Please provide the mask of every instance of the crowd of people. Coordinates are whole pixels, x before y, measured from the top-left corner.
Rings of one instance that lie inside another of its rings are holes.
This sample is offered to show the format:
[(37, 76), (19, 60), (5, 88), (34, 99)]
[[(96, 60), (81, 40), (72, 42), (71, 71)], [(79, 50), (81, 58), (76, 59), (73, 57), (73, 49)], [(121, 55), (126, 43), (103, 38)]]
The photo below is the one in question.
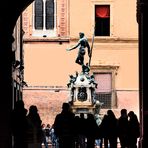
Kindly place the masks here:
[(133, 111), (129, 111), (128, 114), (126, 109), (122, 109), (121, 112), (121, 116), (117, 119), (113, 111), (109, 109), (105, 115), (103, 117), (102, 121), (98, 123), (97, 123), (94, 115), (90, 113), (86, 115), (86, 118), (84, 118), (84, 114), (82, 113), (81, 112), (80, 116), (74, 115), (71, 111), (70, 106), (68, 103), (64, 103), (62, 108), (62, 112), (56, 116), (54, 125), (55, 129), (55, 133), (59, 139), (59, 147), (62, 148), (94, 148), (95, 145), (100, 147), (101, 148), (102, 148), (104, 144), (104, 148), (117, 148), (117, 140), (119, 137), (121, 148), (137, 148), (137, 139), (139, 138), (140, 134), (140, 127), (139, 122), (137, 116)]
[(43, 135), (44, 135), (43, 139), (42, 144), (44, 144), (45, 148), (48, 148), (48, 145), (52, 145), (53, 148), (54, 148), (58, 147), (58, 143), (57, 138), (54, 131), (54, 127), (52, 124), (52, 126), (49, 124), (45, 125), (43, 122), (42, 127)]
[(80, 113), (79, 115), (72, 113), (71, 107), (69, 103), (63, 103), (61, 113), (57, 114), (54, 121), (53, 125), (47, 124), (42, 123), (37, 108), (34, 104), (30, 106), (29, 110), (25, 109), (24, 102), (21, 100), (17, 101), (13, 111), (12, 112), (12, 118), (11, 122), (12, 128), (12, 132), (14, 139), (14, 148), (42, 148), (42, 145), (44, 145), (44, 148), (49, 148), (49, 143), (55, 148), (92, 148), (96, 147), (103, 148), (117, 148), (117, 139), (119, 139), (120, 144), (122, 148), (137, 148), (137, 140), (140, 135), (140, 127), (138, 119), (136, 114), (132, 111), (127, 112), (127, 109), (122, 109), (120, 117), (116, 118), (115, 114), (111, 109), (107, 110), (106, 114), (102, 118), (101, 122), (96, 122), (95, 116), (89, 112), (88, 114)]

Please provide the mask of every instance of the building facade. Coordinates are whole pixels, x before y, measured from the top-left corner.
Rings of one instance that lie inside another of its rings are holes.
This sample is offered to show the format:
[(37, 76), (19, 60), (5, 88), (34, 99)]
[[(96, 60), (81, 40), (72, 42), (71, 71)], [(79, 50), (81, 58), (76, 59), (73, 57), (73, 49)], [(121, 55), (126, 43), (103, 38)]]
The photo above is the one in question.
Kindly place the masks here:
[(12, 45), (12, 68), (11, 66), (12, 70), (12, 106), (14, 107), (15, 102), (18, 100), (22, 100), (23, 92), (23, 87), (26, 85), (24, 79), (24, 63), (23, 44), (23, 40), (22, 23), (22, 16), (20, 16), (17, 21), (15, 26), (13, 32), (14, 41)]
[[(69, 80), (69, 75), (73, 74), (77, 71), (80, 72), (82, 67), (75, 63), (78, 50), (66, 51), (66, 49), (75, 45), (76, 45), (79, 39), (79, 32), (84, 32), (89, 42), (92, 49), (92, 54), (90, 66), (90, 72), (94, 74), (98, 86), (96, 90), (96, 98), (104, 103), (101, 110), (102, 114), (106, 113), (106, 109), (113, 109), (118, 118), (119, 117), (121, 108), (126, 108), (128, 111), (133, 110), (139, 117), (139, 91), (138, 46), (138, 25), (136, 19), (136, 0), (126, 0), (122, 1), (110, 0), (89, 0), (85, 1), (81, 0), (35, 0), (23, 13), (23, 29), (25, 33), (23, 37), (24, 59), (24, 78), (28, 85), (23, 91), (23, 98), (28, 108), (31, 103), (36, 104), (39, 108), (40, 113), (44, 122), (53, 122), (54, 114), (50, 113), (55, 111), (52, 107), (57, 105), (57, 98), (60, 98), (57, 114), (60, 110), (61, 103), (67, 100), (69, 92), (66, 86)], [(85, 63), (90, 62), (86, 52), (85, 59)], [(41, 107), (41, 101), (42, 103), (46, 100), (46, 103)], [(52, 111), (48, 114), (45, 114), (50, 110)], [(49, 117), (47, 116), (52, 116), (53, 118)]]

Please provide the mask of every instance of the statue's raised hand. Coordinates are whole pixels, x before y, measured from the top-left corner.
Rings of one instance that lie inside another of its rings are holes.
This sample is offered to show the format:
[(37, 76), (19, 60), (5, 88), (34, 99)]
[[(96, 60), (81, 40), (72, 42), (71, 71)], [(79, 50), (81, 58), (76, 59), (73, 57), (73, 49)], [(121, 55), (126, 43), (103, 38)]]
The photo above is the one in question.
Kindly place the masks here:
[(68, 49), (67, 47), (66, 51), (70, 51), (69, 47)]

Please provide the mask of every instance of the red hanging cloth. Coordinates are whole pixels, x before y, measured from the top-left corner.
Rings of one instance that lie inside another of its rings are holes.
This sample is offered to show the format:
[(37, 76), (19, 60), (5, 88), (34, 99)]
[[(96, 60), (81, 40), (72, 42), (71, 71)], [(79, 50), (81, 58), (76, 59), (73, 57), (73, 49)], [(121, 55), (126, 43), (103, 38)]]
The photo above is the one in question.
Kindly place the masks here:
[(110, 16), (110, 9), (108, 8), (110, 8), (107, 4), (106, 6), (102, 5), (104, 6), (97, 6), (96, 9), (96, 17), (105, 18), (109, 18)]

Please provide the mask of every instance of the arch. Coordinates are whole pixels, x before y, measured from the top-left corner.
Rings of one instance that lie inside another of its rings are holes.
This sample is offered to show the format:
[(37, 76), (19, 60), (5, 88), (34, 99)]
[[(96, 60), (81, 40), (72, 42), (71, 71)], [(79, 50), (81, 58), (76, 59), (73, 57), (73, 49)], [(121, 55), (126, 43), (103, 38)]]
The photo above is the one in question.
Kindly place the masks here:
[(11, 121), (12, 101), (12, 59), (13, 55), (12, 50), (12, 44), (14, 40), (13, 35), (13, 31), (17, 21), (23, 10), (33, 2), (33, 0), (4, 0), (0, 2), (0, 65), (1, 69), (0, 76), (0, 94), (1, 98), (0, 109), (0, 116), (1, 120), (0, 125), (0, 147), (3, 148), (12, 148), (12, 144), (11, 127)]
[[(1, 140), (0, 145), (1, 148), (11, 148), (10, 121), (10, 112), (12, 107), (12, 103), (11, 96), (12, 98), (11, 89), (11, 52), (12, 44), (13, 40), (14, 40), (12, 35), (14, 27), (18, 18), (26, 7), (30, 5), (33, 1), (34, 0), (2, 0), (0, 3), (0, 66), (1, 70), (0, 75), (0, 93), (1, 97), (0, 110), (0, 114), (1, 120), (0, 125), (0, 136)], [(148, 32), (147, 27), (147, 16), (148, 12), (147, 6), (148, 8), (147, 1), (137, 0), (139, 13), (138, 12), (139, 33), (139, 48), (140, 56), (139, 54), (140, 62), (139, 60), (140, 70), (140, 90), (141, 102), (140, 106), (141, 112), (141, 122), (146, 126), (148, 122), (148, 121), (144, 121), (144, 117), (145, 119), (148, 114), (147, 111), (148, 111), (148, 107), (146, 102), (147, 100), (147, 96), (143, 96), (143, 66), (143, 52), (147, 50), (148, 46), (147, 41), (147, 36)], [(146, 139), (148, 136), (146, 129), (142, 128), (143, 132), (145, 132), (144, 138), (144, 142), (146, 143)], [(145, 79), (145, 84), (147, 84), (146, 80)], [(144, 107), (143, 109), (143, 105), (144, 103)]]

